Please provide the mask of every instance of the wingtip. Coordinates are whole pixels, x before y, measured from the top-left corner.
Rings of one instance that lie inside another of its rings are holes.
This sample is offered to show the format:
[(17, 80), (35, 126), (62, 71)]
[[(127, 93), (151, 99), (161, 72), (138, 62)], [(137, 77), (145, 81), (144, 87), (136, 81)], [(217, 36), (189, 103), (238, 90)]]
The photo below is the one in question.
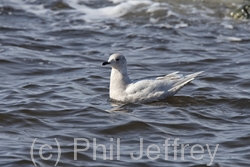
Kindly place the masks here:
[(185, 76), (185, 78), (194, 78), (204, 72), (205, 71), (202, 71), (198, 72), (191, 74)]
[(197, 72), (197, 76), (198, 75), (204, 72), (205, 71), (199, 71), (201, 72)]

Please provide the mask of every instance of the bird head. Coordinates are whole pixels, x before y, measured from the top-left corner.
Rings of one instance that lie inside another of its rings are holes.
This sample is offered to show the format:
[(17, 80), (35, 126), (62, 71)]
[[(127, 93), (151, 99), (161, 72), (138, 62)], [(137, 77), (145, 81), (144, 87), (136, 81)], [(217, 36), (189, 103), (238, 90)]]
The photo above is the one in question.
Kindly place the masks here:
[(103, 62), (102, 65), (110, 65), (111, 67), (116, 69), (120, 71), (122, 69), (126, 69), (127, 64), (126, 59), (123, 55), (118, 53), (116, 53), (112, 54), (109, 58), (108, 61)]

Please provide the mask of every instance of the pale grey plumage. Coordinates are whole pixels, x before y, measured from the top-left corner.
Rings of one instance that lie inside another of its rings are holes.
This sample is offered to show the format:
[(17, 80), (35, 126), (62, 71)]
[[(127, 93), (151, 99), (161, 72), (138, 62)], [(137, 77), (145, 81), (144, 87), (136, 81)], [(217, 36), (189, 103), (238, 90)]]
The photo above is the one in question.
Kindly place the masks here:
[(142, 103), (151, 102), (164, 99), (169, 96), (173, 96), (175, 94), (184, 86), (202, 72), (198, 72), (184, 77), (176, 72), (167, 75), (162, 77), (158, 77), (153, 79), (144, 79), (140, 80), (132, 81), (127, 74), (127, 65), (126, 58), (122, 54), (116, 53), (110, 56), (109, 60), (103, 63), (103, 65), (109, 64), (112, 68), (110, 79), (110, 97), (111, 99), (123, 102), (140, 102)]

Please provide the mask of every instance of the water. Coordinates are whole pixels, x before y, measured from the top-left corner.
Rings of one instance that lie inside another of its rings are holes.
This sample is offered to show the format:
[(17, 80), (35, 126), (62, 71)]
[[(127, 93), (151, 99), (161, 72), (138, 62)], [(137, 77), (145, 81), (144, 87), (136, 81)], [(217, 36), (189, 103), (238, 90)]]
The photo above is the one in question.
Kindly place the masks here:
[[(235, 20), (229, 17), (229, 13), (247, 1), (192, 1), (144, 0), (140, 1), (130, 0), (115, 0), (111, 1), (101, 0), (1, 0), (0, 5), (0, 102), (1, 106), (0, 113), (0, 165), (5, 167), (16, 166), (34, 166), (30, 151), (33, 150), (33, 158), (37, 166), (113, 166), (165, 166), (180, 167), (184, 166), (201, 167), (209, 165), (216, 167), (250, 166), (250, 135), (249, 131), (250, 123), (249, 110), (250, 106), (249, 61), (250, 22), (246, 20)], [(185, 87), (174, 97), (158, 102), (147, 104), (115, 104), (108, 100), (108, 93), (110, 68), (101, 66), (102, 62), (107, 60), (110, 54), (116, 52), (124, 53), (128, 60), (128, 72), (132, 79), (163, 75), (176, 71), (186, 74), (199, 71), (205, 71), (201, 76)], [(107, 160), (103, 160), (101, 145), (97, 149), (97, 157), (94, 161), (94, 137), (97, 143), (106, 145)], [(86, 139), (89, 141), (89, 150), (77, 152), (77, 160), (74, 160), (74, 142), (77, 138), (86, 138), (77, 141), (77, 149), (83, 149), (87, 147)], [(169, 138), (169, 144), (174, 144), (174, 140), (179, 143), (177, 155), (172, 145), (168, 147), (168, 157), (166, 158), (164, 143)], [(143, 154), (141, 159), (137, 160), (132, 159), (130, 153), (136, 157), (140, 156), (139, 138), (143, 138)], [(200, 160), (195, 160), (190, 153), (194, 144), (201, 144), (195, 147), (194, 157)], [(56, 140), (60, 146), (61, 154), (57, 165), (58, 153), (58, 148)], [(181, 152), (181, 144), (189, 144), (185, 151)], [(149, 150), (158, 153), (150, 153), (146, 150), (150, 145)], [(215, 157), (211, 163), (211, 155)], [(43, 161), (42, 156), (49, 159)], [(148, 159), (147, 152), (152, 159)], [(116, 151), (119, 145), (120, 152)], [(31, 149), (33, 142), (35, 146)]]

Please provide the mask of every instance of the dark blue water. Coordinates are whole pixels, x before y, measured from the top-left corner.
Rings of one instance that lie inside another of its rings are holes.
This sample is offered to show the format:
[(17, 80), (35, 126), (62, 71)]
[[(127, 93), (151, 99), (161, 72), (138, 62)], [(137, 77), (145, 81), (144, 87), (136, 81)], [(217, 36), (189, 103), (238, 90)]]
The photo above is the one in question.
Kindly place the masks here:
[[(164, 1), (147, 0), (143, 1), (127, 0), (122, 1), (90, 0), (19, 0), (1, 0), (0, 5), (0, 112), (0, 165), (5, 167), (18, 166), (72, 166), (160, 166), (181, 167), (185, 166), (200, 167), (210, 165), (214, 167), (222, 167), (249, 166), (250, 160), (250, 119), (249, 115), (250, 101), (249, 67), (250, 33), (250, 24), (248, 20), (236, 20), (229, 17), (229, 13), (245, 3), (244, 1)], [(101, 66), (102, 62), (107, 60), (110, 54), (115, 52), (119, 52), (125, 55), (128, 61), (128, 73), (132, 79), (164, 75), (178, 70), (183, 74), (188, 74), (199, 71), (205, 71), (202, 75), (182, 89), (176, 96), (162, 101), (148, 104), (117, 104), (109, 101), (109, 82), (110, 68)], [(103, 156), (104, 146), (106, 150), (106, 161)], [(167, 141), (171, 145), (167, 147), (162, 145)], [(140, 137), (144, 142), (140, 150)], [(172, 146), (175, 140), (178, 146)], [(133, 159), (131, 154), (137, 159)]]

